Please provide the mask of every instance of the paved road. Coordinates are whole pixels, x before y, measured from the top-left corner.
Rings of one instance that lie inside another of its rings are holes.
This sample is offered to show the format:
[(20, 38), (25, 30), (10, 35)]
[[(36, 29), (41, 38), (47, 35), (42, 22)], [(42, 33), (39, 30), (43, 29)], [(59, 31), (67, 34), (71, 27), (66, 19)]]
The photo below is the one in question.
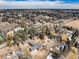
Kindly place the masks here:
[(0, 49), (6, 47), (7, 44), (6, 43), (2, 43), (1, 45), (0, 43)]

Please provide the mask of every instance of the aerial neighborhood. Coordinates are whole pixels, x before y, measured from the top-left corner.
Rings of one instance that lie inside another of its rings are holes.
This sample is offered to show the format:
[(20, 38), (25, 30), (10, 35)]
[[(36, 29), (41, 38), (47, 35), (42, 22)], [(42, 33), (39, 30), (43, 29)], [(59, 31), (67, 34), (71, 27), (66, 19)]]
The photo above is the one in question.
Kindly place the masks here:
[(49, 9), (47, 10), (48, 9), (43, 10), (45, 9), (38, 9), (40, 10), (35, 9), (31, 10), (27, 9), (9, 9), (7, 10), (3, 9), (5, 10), (0, 10), (0, 59), (79, 59), (79, 10), (75, 9), (77, 10), (69, 9)]

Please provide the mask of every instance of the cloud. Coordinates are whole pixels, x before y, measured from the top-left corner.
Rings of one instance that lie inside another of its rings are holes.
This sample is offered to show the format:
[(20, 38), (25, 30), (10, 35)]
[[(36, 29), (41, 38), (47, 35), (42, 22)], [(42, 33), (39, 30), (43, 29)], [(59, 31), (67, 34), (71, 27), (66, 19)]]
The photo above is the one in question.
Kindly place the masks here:
[(79, 9), (79, 4), (74, 4), (64, 3), (64, 1), (56, 0), (52, 2), (45, 1), (45, 2), (40, 1), (32, 2), (34, 1), (31, 2), (27, 1), (29, 2), (25, 2), (19, 1), (20, 2), (15, 1), (17, 2), (13, 1), (0, 1), (0, 9)]
[(58, 1), (56, 0), (1, 0), (4, 1), (35, 1), (33, 2), (38, 1)]

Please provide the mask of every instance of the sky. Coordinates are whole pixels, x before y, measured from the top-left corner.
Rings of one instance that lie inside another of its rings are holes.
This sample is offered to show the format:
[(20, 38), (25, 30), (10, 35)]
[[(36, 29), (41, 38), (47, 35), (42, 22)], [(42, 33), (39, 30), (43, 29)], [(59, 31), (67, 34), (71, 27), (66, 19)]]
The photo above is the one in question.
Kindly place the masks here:
[(0, 0), (0, 9), (79, 9), (79, 0)]

